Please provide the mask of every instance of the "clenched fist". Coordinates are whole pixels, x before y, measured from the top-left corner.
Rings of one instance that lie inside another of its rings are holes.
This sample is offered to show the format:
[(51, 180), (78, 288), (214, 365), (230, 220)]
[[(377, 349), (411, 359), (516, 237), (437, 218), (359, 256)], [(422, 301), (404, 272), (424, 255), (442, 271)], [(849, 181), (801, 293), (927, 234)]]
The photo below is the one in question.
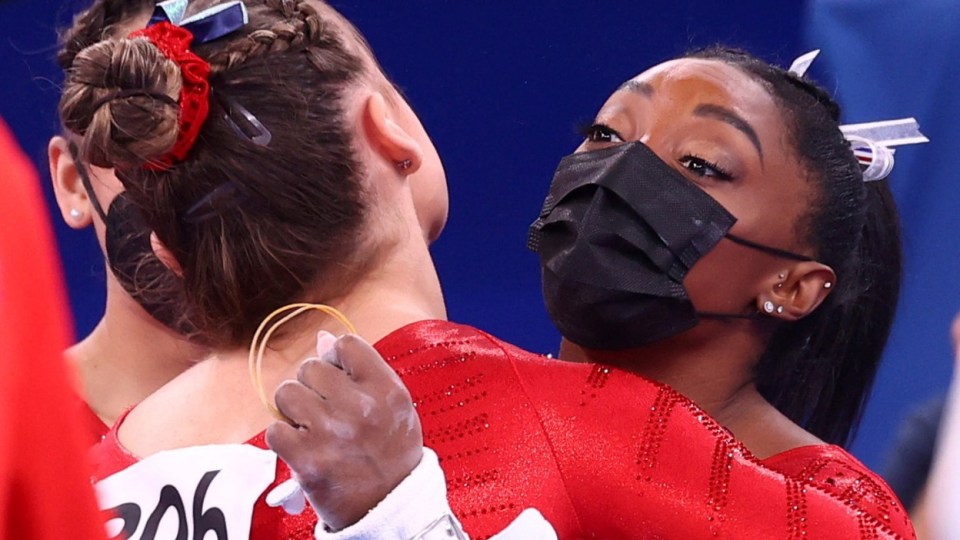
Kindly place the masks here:
[(358, 521), (390, 493), (418, 464), (423, 454), (422, 428), (409, 393), (399, 378), (375, 349), (357, 336), (347, 335), (339, 339), (322, 332), (318, 337), (318, 358), (308, 359), (300, 366), (296, 381), (286, 381), (278, 387), (275, 396), (277, 407), (292, 423), (276, 422), (267, 429), (267, 444), (288, 464), (317, 514), (330, 530), (339, 530)]

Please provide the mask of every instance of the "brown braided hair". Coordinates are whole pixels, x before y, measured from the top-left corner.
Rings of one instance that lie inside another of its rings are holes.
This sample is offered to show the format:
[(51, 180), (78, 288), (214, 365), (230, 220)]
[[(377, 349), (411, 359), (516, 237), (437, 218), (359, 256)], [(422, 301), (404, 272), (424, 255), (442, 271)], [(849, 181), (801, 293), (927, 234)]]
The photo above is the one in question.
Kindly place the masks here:
[[(210, 113), (187, 159), (162, 172), (142, 167), (168, 151), (176, 139), (178, 107), (169, 99), (179, 94), (180, 68), (162, 56), (152, 43), (142, 38), (108, 37), (69, 54), (70, 43), (84, 43), (96, 24), (107, 25), (109, 1), (90, 9), (101, 14), (77, 17), (89, 25), (68, 32), (63, 60), (73, 54), (59, 106), (65, 128), (80, 139), (81, 159), (102, 167), (113, 167), (143, 219), (181, 265), (185, 318), (198, 334), (192, 337), (216, 347), (236, 347), (248, 342), (262, 318), (277, 307), (303, 298), (307, 289), (323, 283), (334, 293), (366, 256), (356, 247), (364, 241), (361, 229), (366, 209), (361, 168), (353, 142), (353, 128), (344, 119), (344, 98), (350, 88), (364, 80), (386, 80), (377, 69), (371, 53), (350, 24), (328, 6), (316, 0), (246, 0), (250, 21), (242, 30), (193, 49), (212, 66)], [(273, 134), (269, 146), (260, 146), (236, 131), (236, 126), (226, 119), (226, 100), (243, 105)], [(184, 218), (199, 204), (207, 204), (209, 217), (196, 221)], [(220, 3), (214, 0), (192, 0), (189, 10), (194, 13)]]

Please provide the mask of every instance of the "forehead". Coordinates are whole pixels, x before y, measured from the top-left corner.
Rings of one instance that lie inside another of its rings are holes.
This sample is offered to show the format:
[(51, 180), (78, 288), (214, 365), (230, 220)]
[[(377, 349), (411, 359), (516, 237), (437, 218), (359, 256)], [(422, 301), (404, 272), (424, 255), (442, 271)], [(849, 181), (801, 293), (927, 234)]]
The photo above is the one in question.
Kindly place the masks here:
[(772, 119), (780, 120), (780, 112), (765, 85), (737, 67), (721, 61), (705, 59), (677, 59), (654, 66), (626, 82), (622, 88), (630, 87), (650, 90), (650, 96), (676, 105), (710, 103), (724, 106), (751, 120), (768, 122)]
[(601, 115), (616, 114), (620, 111), (629, 111), (646, 119), (648, 126), (680, 126), (686, 118), (697, 117), (697, 112), (704, 106), (718, 107), (731, 112), (750, 126), (765, 154), (775, 154), (774, 159), (780, 161), (795, 161), (791, 137), (782, 111), (765, 83), (737, 67), (718, 60), (689, 58), (673, 60), (655, 66), (627, 81), (608, 100)]

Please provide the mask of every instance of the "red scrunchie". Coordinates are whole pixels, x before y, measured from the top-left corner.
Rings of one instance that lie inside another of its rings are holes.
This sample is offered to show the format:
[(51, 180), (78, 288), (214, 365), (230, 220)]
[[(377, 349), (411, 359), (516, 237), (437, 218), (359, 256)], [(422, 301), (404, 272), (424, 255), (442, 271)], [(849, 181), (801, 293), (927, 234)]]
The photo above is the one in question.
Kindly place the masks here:
[(144, 37), (151, 41), (165, 56), (179, 66), (182, 78), (182, 87), (178, 102), (180, 108), (178, 122), (179, 126), (178, 135), (173, 148), (167, 153), (144, 167), (154, 170), (166, 170), (175, 162), (183, 161), (193, 146), (209, 112), (210, 85), (208, 80), (211, 69), (209, 64), (190, 50), (194, 35), (188, 30), (165, 21), (132, 33), (129, 38)]

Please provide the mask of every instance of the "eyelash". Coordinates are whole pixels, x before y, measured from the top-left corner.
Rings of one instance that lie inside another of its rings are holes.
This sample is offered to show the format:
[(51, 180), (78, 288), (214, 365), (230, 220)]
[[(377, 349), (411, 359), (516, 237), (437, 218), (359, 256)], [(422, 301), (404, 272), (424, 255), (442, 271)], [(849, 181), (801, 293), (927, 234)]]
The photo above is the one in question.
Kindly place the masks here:
[[(709, 177), (724, 181), (729, 181), (733, 180), (733, 175), (729, 172), (718, 165), (706, 159), (696, 155), (689, 154), (682, 157), (679, 162), (682, 166), (695, 175), (702, 177)], [(713, 172), (713, 174), (705, 174), (708, 170)], [(697, 168), (692, 168), (691, 165), (695, 165)]]
[[(602, 123), (587, 123), (578, 127), (577, 131), (583, 138), (590, 142), (599, 143), (624, 142), (623, 138), (617, 131)], [(620, 141), (607, 140), (603, 140), (599, 137), (616, 137)]]
[[(730, 181), (734, 179), (732, 174), (715, 163), (695, 154), (687, 154), (678, 160), (685, 169), (698, 176), (715, 178), (722, 181)], [(583, 124), (578, 129), (579, 134), (589, 142), (598, 143), (611, 143), (624, 142), (624, 138), (615, 130), (602, 123)], [(615, 136), (618, 140), (611, 140)], [(711, 170), (713, 174), (706, 174)]]

